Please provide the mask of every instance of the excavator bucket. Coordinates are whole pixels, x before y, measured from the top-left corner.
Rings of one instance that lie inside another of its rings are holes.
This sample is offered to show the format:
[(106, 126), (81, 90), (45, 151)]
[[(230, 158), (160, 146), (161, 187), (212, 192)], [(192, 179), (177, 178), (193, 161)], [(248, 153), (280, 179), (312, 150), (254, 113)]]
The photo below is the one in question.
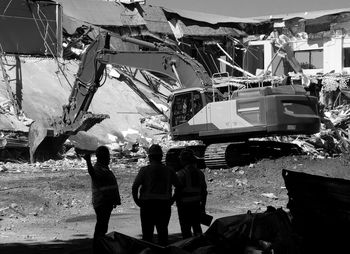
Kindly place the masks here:
[(48, 122), (46, 125), (42, 122), (38, 121), (33, 122), (30, 127), (28, 136), (29, 142), (30, 160), (32, 164), (36, 160), (43, 160), (51, 158), (56, 158), (58, 154), (62, 149), (65, 142), (71, 135), (75, 135), (80, 131), (87, 131), (95, 125), (103, 121), (105, 119), (110, 117), (106, 114), (95, 114), (87, 112), (72, 126), (65, 126), (61, 124), (61, 118), (57, 118), (56, 121), (51, 122), (52, 126), (56, 126), (57, 128), (50, 127)]
[(55, 136), (54, 134), (54, 130), (47, 127), (40, 121), (36, 121), (31, 124), (28, 137), (30, 157), (30, 162), (33, 163), (36, 159), (42, 160), (42, 159), (55, 157), (68, 137), (67, 135), (63, 135)]

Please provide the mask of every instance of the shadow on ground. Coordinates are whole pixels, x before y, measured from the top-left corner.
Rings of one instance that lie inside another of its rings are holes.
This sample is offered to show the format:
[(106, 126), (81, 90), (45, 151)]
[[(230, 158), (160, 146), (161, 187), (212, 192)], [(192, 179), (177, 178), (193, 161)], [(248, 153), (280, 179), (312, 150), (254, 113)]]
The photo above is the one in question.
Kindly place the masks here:
[(12, 243), (0, 244), (0, 250), (1, 254), (48, 254), (46, 253), (55, 254), (88, 254), (92, 253), (92, 238), (85, 238), (83, 239), (76, 239), (64, 241), (58, 240), (47, 242), (23, 243)]
[[(55, 254), (92, 254), (92, 238), (83, 238), (81, 239), (74, 239), (65, 241), (59, 240), (52, 241), (46, 242), (22, 243), (12, 243), (0, 244), (0, 253), (3, 254), (48, 254), (46, 253)], [(170, 234), (169, 237), (169, 242), (172, 243), (181, 240), (181, 234)], [(77, 237), (82, 237), (85, 235), (74, 235)], [(155, 233), (155, 239), (157, 239), (157, 235)], [(142, 238), (139, 235), (138, 238)]]

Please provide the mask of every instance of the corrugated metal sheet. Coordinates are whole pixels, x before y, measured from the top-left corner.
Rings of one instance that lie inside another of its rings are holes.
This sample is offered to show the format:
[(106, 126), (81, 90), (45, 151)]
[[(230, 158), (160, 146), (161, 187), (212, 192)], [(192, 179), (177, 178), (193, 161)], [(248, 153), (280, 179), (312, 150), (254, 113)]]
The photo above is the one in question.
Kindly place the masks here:
[(190, 10), (171, 9), (162, 7), (163, 10), (170, 13), (174, 13), (179, 15), (179, 16), (197, 21), (204, 22), (212, 24), (227, 23), (238, 23), (257, 24), (261, 22), (252, 18), (243, 18), (224, 16), (220, 15), (210, 14), (201, 12), (189, 11)]
[(172, 31), (170, 27), (167, 19), (164, 13), (162, 8), (160, 7), (148, 5), (141, 5), (141, 7), (143, 11), (142, 15), (144, 20), (146, 21), (146, 26), (149, 31), (154, 33), (171, 34), (172, 34)]
[(134, 26), (145, 25), (146, 23), (140, 15), (136, 9), (130, 10), (123, 5), (118, 3), (112, 2), (99, 1), (91, 0), (57, 0), (57, 2), (61, 3), (63, 7), (63, 12), (65, 16), (73, 17), (77, 20), (84, 21), (91, 24), (102, 26)]

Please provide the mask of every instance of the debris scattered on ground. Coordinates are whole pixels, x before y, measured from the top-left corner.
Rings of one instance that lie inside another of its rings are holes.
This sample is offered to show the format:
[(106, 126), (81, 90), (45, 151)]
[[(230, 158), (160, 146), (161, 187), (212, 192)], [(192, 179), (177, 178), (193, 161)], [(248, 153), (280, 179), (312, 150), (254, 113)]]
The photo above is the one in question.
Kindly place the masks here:
[(157, 115), (155, 116), (150, 116), (142, 118), (141, 118), (140, 122), (146, 126), (146, 127), (155, 129), (166, 132), (169, 132), (169, 126), (168, 124), (162, 115)]

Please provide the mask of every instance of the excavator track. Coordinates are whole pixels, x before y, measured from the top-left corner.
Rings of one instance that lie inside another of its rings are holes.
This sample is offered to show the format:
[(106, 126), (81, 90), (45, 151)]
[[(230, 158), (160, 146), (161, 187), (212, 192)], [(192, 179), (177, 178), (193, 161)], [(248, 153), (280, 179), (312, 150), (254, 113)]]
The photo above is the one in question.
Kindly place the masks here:
[(205, 161), (205, 165), (209, 168), (227, 168), (239, 165), (243, 165), (252, 158), (249, 149), (249, 145), (243, 141), (238, 143), (223, 143), (213, 144), (209, 145), (205, 151), (204, 159)]
[(184, 146), (171, 148), (168, 150), (164, 152), (166, 153), (165, 160), (165, 164), (169, 167), (176, 171), (180, 170), (181, 169), (181, 165), (179, 157), (182, 150), (186, 148), (190, 148), (194, 153), (197, 158), (197, 164), (199, 168), (205, 168), (206, 166), (204, 160), (204, 154), (206, 147), (206, 145), (195, 145), (193, 146)]
[[(295, 144), (273, 141), (245, 141), (247, 142), (225, 143), (211, 144), (207, 146), (203, 145), (193, 146), (186, 146), (193, 150), (198, 159), (198, 164), (199, 168), (208, 168), (212, 169), (227, 168), (238, 166), (248, 165), (264, 158), (270, 158), (272, 159), (284, 156), (301, 154), (303, 153), (301, 148)], [(179, 160), (179, 156), (182, 150), (187, 147), (176, 147), (170, 149), (166, 152), (165, 163), (176, 171), (182, 167)]]

